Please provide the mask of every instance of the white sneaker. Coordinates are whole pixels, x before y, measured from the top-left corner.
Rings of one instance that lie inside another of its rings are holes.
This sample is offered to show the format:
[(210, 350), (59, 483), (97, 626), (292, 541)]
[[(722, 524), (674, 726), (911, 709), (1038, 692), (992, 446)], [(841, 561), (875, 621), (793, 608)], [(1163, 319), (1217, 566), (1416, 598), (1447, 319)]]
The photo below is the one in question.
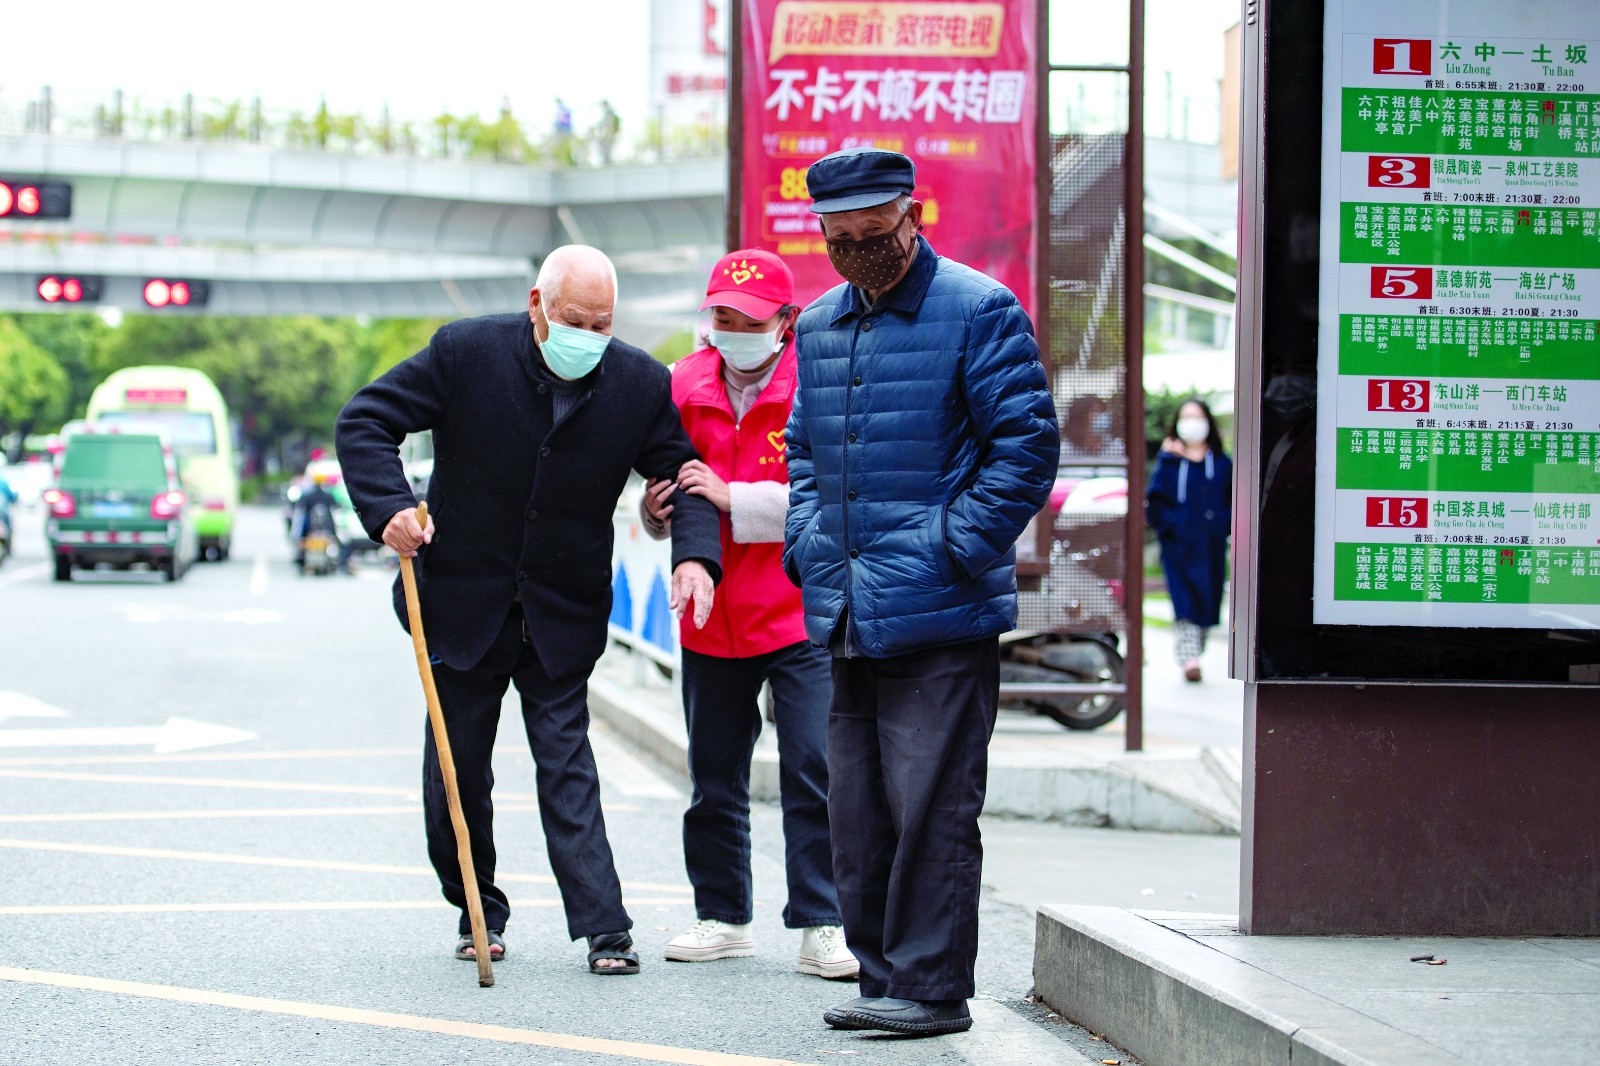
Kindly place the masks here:
[(672, 939), (665, 948), (665, 958), (670, 961), (703, 962), (729, 958), (749, 957), (756, 955), (749, 924), (737, 925), (712, 919), (698, 920), (691, 930)]
[(855, 979), (859, 973), (859, 964), (846, 945), (842, 926), (819, 926), (804, 929), (798, 967), (799, 972), (834, 980)]

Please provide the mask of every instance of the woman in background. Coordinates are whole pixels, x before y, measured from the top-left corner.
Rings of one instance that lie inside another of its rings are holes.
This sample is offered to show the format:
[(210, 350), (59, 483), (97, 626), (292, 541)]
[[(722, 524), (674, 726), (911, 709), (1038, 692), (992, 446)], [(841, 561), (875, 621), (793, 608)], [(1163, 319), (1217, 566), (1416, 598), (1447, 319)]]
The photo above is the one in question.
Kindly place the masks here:
[(1187, 682), (1201, 681), (1200, 661), (1209, 628), (1218, 624), (1226, 574), (1228, 537), (1231, 525), (1232, 467), (1209, 407), (1197, 398), (1182, 403), (1158, 454), (1146, 496), (1148, 525), (1158, 534), (1162, 564), (1173, 608), (1176, 656)]

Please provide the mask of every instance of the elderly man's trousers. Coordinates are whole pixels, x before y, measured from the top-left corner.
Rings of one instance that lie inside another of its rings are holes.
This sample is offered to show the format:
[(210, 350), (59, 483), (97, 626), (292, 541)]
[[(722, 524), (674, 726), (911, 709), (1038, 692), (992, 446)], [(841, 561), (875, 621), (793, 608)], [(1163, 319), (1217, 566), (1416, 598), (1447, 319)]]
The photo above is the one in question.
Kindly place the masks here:
[[(521, 698), (522, 718), (535, 763), (538, 805), (549, 858), (564, 904), (569, 934), (573, 939), (630, 928), (601, 811), (598, 775), (588, 738), (587, 671), (562, 678), (550, 678), (526, 639), (520, 607), (511, 612), (484, 658), (470, 670), (456, 670), (437, 662), (432, 667), (448, 732), (487, 928), (504, 930), (510, 910), (506, 894), (495, 882), (491, 758), (504, 695), (513, 682)], [(462, 910), (458, 926), (463, 936), (470, 931), (463, 880), (435, 742), (430, 728), (426, 733), (423, 791), (428, 850), (446, 899)]]
[(848, 946), (860, 962), (860, 995), (929, 1001), (969, 998), (973, 995), (982, 851), (978, 821), (986, 790), (987, 752), (998, 705), (999, 651), (997, 638), (987, 639), (886, 658), (836, 658), (833, 665), (834, 691), (828, 726), (829, 798), (835, 874)]

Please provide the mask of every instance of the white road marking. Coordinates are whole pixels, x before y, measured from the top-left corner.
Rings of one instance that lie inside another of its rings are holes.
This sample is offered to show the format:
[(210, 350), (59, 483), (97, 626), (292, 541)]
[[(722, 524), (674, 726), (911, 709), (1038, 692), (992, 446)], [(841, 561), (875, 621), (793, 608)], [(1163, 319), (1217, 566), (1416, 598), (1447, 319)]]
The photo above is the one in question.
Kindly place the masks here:
[(111, 610), (122, 615), (126, 622), (141, 624), (173, 622), (209, 624), (220, 623), (251, 625), (281, 622), (285, 616), (282, 611), (259, 608), (248, 608), (220, 611), (196, 611), (174, 604), (126, 603), (114, 606)]
[(0, 721), (13, 717), (52, 718), (66, 718), (69, 712), (22, 693), (13, 691), (0, 691)]
[(249, 588), (251, 595), (256, 596), (262, 596), (266, 594), (269, 581), (269, 572), (265, 555), (257, 554), (254, 558)]
[(682, 799), (683, 792), (625, 749), (620, 742), (603, 732), (591, 730), (590, 739), (598, 770), (608, 790), (613, 789), (631, 799)]
[[(963, 1035), (945, 1038), (971, 1066), (1013, 1066), (1020, 1063), (1052, 1063), (1068, 1066), (1085, 1065), (1101, 1061), (1089, 1058), (1065, 1042), (1051, 1035), (1038, 1023), (1032, 1022), (996, 1001), (989, 999), (973, 999), (968, 1003), (975, 1027)], [(1107, 1046), (1107, 1057), (1118, 1058), (1111, 1049)]]
[(107, 746), (152, 746), (155, 753), (165, 754), (256, 739), (256, 734), (234, 728), (172, 716), (161, 726), (79, 727), (51, 729), (0, 729), (0, 748)]
[(22, 583), (44, 575), (50, 572), (53, 564), (46, 562), (23, 568), (11, 570), (0, 576), (0, 588)]

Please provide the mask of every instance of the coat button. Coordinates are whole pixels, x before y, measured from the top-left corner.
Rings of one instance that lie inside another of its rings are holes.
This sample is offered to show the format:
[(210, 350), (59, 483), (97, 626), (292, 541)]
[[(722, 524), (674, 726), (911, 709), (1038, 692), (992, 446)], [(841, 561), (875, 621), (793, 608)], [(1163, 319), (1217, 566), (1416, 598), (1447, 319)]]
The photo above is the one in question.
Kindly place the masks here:
[(539, 517), (539, 513), (537, 509), (530, 509), (527, 513), (527, 517), (529, 521), (535, 520)]
[(542, 447), (538, 453), (540, 457), (547, 457), (550, 453), (550, 447)]
[(849, 443), (855, 443), (857, 440), (857, 435), (853, 433), (850, 433), (847, 438)]
[(853, 378), (853, 384), (856, 386), (860, 386), (862, 383), (862, 379), (859, 375)]
[(856, 549), (851, 549), (849, 554), (852, 559), (859, 557), (860, 552)]
[(520, 582), (524, 582), (528, 580), (528, 573), (524, 570), (519, 570), (517, 574), (517, 580)]
[(542, 395), (548, 393), (548, 387), (544, 384), (540, 384), (537, 388), (538, 393)]
[(872, 328), (872, 324), (871, 320), (867, 320), (863, 322), (861, 329), (865, 332), (870, 332)]
[(854, 490), (847, 493), (847, 500), (851, 501), (855, 501), (857, 498), (857, 494)]

